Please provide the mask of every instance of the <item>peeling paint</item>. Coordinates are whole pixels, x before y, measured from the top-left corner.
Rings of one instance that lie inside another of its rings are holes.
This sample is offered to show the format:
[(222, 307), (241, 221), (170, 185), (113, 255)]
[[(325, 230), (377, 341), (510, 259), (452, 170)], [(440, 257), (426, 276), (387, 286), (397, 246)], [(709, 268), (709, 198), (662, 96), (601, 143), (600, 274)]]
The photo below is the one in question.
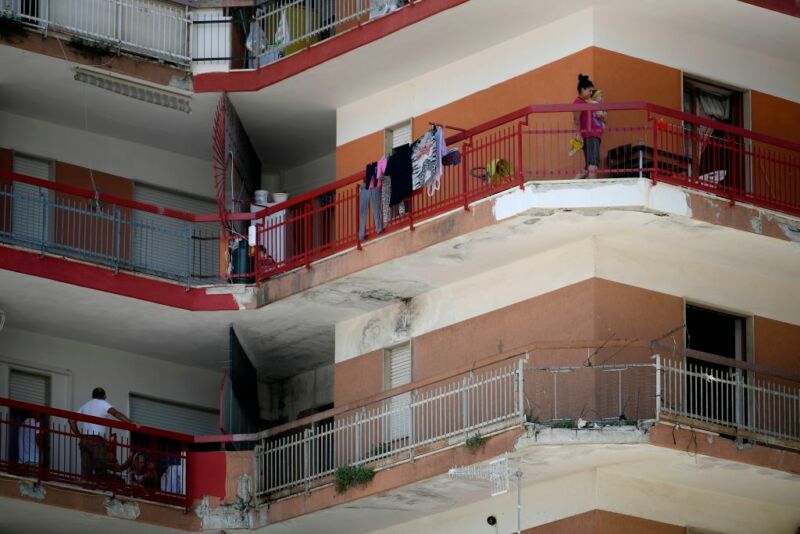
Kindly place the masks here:
[(46, 491), (44, 487), (34, 482), (26, 481), (19, 481), (19, 492), (21, 496), (27, 497), (39, 500), (44, 500), (46, 495)]
[(104, 501), (104, 505), (108, 516), (111, 517), (126, 519), (131, 520), (136, 520), (140, 514), (140, 509), (138, 503), (134, 501), (125, 501), (111, 498)]
[(783, 233), (790, 241), (795, 242), (800, 242), (800, 227), (791, 225), (784, 223), (778, 222), (777, 224)]
[(763, 225), (760, 217), (753, 217), (750, 222), (751, 226), (753, 232), (757, 234), (762, 234), (763, 232)]
[(202, 520), (202, 530), (213, 529), (253, 529), (255, 524), (255, 513), (253, 499), (253, 488), (252, 479), (248, 474), (244, 474), (237, 480), (237, 502), (222, 504), (214, 508), (210, 508), (208, 496), (204, 497), (201, 503), (195, 510), (196, 515)]

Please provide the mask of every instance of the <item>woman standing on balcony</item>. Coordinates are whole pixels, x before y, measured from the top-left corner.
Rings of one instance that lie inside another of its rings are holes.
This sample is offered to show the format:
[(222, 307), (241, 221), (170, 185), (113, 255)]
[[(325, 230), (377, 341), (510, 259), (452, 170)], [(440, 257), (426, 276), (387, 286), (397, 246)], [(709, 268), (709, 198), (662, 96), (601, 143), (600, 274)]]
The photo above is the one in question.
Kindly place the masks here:
[[(584, 171), (577, 178), (596, 178), (600, 159), (600, 144), (602, 133), (602, 127), (596, 127), (593, 123), (591, 111), (574, 111), (573, 115), (574, 127), (578, 131), (577, 139), (582, 142), (585, 159), (585, 166)], [(588, 75), (578, 74), (577, 97), (573, 103), (578, 104), (592, 103), (592, 96), (594, 85)]]

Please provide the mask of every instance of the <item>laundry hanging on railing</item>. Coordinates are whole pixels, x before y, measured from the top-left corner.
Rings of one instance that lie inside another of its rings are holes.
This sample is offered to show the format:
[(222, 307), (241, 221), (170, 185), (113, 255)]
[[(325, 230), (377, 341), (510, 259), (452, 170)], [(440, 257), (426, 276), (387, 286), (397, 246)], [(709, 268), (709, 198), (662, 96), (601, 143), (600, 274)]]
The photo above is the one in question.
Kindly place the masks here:
[(440, 188), (440, 181), (442, 173), (442, 158), (447, 150), (444, 138), (444, 129), (435, 125), (429, 130), (412, 145), (412, 189), (417, 190), (425, 186), (430, 197)]
[(392, 155), (388, 158), (385, 173), (386, 176), (391, 177), (390, 205), (395, 206), (411, 196), (413, 192), (412, 181), (411, 145), (407, 144), (396, 147)]

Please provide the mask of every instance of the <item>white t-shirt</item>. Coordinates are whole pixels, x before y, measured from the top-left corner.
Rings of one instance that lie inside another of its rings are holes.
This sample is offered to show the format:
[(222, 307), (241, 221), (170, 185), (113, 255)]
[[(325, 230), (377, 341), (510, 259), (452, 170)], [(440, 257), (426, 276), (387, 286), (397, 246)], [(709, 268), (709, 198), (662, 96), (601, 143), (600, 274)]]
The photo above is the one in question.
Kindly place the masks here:
[[(84, 404), (77, 412), (81, 414), (86, 415), (103, 418), (108, 418), (108, 410), (113, 406), (106, 401), (101, 399), (92, 399)], [(95, 435), (107, 437), (108, 427), (102, 425), (84, 422), (79, 422), (79, 428), (82, 434), (91, 435)]]
[(40, 431), (40, 422), (33, 418), (26, 418), (19, 430), (18, 440), (19, 450), (19, 463), (39, 464), (39, 449), (36, 438)]

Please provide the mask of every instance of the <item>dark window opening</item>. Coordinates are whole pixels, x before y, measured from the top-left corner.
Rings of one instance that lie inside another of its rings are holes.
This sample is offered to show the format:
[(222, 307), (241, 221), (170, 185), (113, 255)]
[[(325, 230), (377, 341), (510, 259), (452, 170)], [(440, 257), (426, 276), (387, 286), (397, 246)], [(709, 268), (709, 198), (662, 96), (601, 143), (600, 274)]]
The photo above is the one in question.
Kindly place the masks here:
[[(702, 354), (690, 354), (686, 360), (687, 368), (686, 399), (688, 412), (691, 417), (726, 427), (742, 422), (745, 416), (745, 405), (744, 392), (740, 386), (746, 379), (746, 374), (741, 369), (704, 359)], [(745, 334), (746, 319), (741, 317), (714, 310), (686, 305), (686, 347), (691, 350), (740, 361), (745, 360), (746, 339)]]

